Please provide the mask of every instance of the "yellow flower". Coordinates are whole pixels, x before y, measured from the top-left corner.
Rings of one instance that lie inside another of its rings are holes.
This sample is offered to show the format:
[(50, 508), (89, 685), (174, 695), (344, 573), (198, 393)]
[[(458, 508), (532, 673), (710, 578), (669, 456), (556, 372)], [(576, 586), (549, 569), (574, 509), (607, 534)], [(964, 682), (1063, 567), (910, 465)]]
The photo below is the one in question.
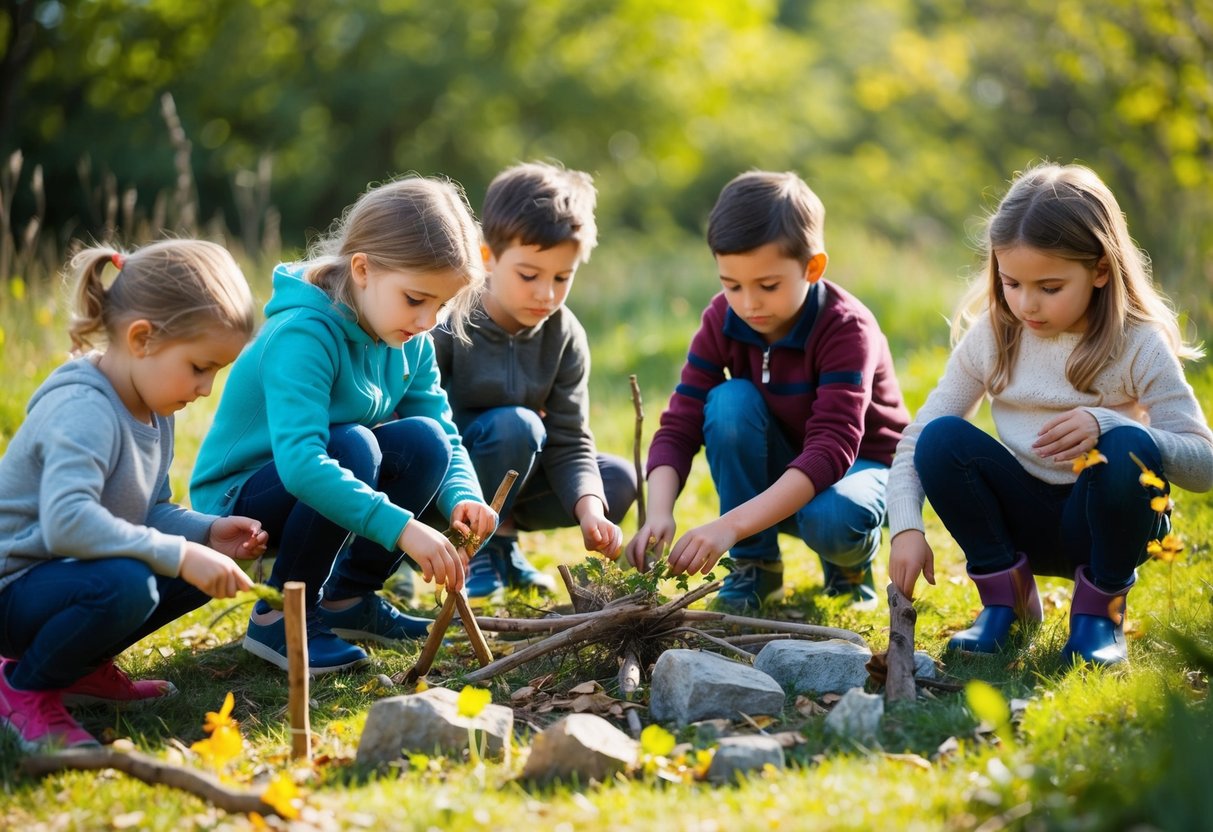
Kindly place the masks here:
[(1180, 537), (1173, 533), (1169, 533), (1162, 539), (1161, 544), (1164, 549), (1172, 552), (1177, 553), (1183, 550), (1185, 545)]
[(204, 726), (204, 730), (208, 733), (212, 733), (221, 727), (228, 726), (235, 727), (237, 723), (231, 719), (231, 714), (234, 707), (234, 697), (233, 693), (229, 691), (219, 712), (207, 712)]
[(1165, 488), (1165, 483), (1153, 472), (1149, 470), (1145, 470), (1139, 477), (1139, 482), (1145, 487), (1153, 487), (1161, 490)]
[(240, 755), (243, 747), (242, 738), (237, 728), (233, 725), (221, 725), (216, 728), (208, 739), (198, 741), (191, 745), (191, 750), (199, 754), (209, 766), (216, 770), (224, 768), (228, 762)]
[(280, 816), (287, 819), (296, 819), (300, 814), (295, 802), (299, 797), (299, 792), (294, 782), (287, 772), (280, 772), (269, 784), (261, 796), (261, 800), (268, 805), (273, 807)]
[(1165, 495), (1152, 498), (1150, 502), (1151, 508), (1158, 513), (1164, 513), (1170, 509), (1173, 505), (1170, 498)]
[(1094, 448), (1075, 459), (1072, 466), (1072, 470), (1076, 474), (1087, 468), (1098, 464), (1107, 462), (1107, 458), (1099, 451)]
[(492, 697), (491, 692), (486, 689), (481, 689), (468, 685), (463, 688), (458, 697), (457, 704), (457, 711), (460, 716), (471, 718), (478, 716), (491, 701)]
[(647, 755), (654, 756), (664, 756), (670, 753), (675, 746), (676, 742), (674, 735), (659, 725), (651, 724), (642, 731), (640, 739), (642, 751)]

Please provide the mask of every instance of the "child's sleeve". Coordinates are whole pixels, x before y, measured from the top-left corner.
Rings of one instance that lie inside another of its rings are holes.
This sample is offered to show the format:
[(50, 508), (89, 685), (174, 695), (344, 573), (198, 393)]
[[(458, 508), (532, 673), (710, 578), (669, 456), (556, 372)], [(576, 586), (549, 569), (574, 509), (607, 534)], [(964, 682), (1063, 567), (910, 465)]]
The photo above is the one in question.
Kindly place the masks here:
[(907, 529), (923, 530), (922, 514), (925, 495), (913, 462), (917, 438), (926, 424), (939, 417), (950, 415), (971, 418), (987, 392), (986, 358), (992, 346), (988, 326), (979, 326), (967, 333), (948, 359), (942, 376), (899, 441), (890, 471), (886, 494), (890, 538)]
[(700, 327), (692, 339), (679, 382), (660, 418), (660, 426), (651, 440), (648, 456), (646, 474), (661, 466), (670, 466), (677, 471), (681, 488), (689, 475), (693, 459), (703, 444), (704, 410), (708, 393), (726, 380), (725, 371), (727, 360), (724, 350), (724, 304), (719, 308), (713, 302), (703, 312)]
[(606, 505), (605, 491), (598, 466), (595, 441), (589, 426), (589, 403), (588, 380), (591, 362), (588, 340), (581, 326), (571, 321), (553, 386), (544, 406), (544, 422), (547, 429), (547, 440), (540, 459), (549, 479), (566, 510), (571, 516), (575, 505), (584, 495), (596, 496)]
[(1213, 488), (1213, 436), (1191, 386), (1187, 381), (1180, 361), (1160, 334), (1151, 328), (1130, 367), (1132, 383), (1138, 402), (1148, 415), (1148, 424), (1144, 425), (1123, 414), (1108, 408), (1096, 407), (1086, 408), (1098, 421), (1101, 434), (1117, 427), (1128, 425), (1145, 428), (1161, 452), (1165, 476), (1170, 482), (1189, 491), (1204, 492)]
[(485, 503), (474, 469), (455, 422), (446, 392), (442, 387), (432, 339), (424, 335), (420, 340), (419, 347), (406, 388), (395, 409), (398, 417), (425, 416), (433, 418), (440, 424), (451, 446), (452, 459), (437, 497), (437, 507), (444, 516), (449, 518), (456, 504), (470, 500)]
[(165, 421), (167, 444), (163, 469), (154, 500), (148, 512), (147, 525), (169, 534), (179, 535), (190, 541), (201, 543), (207, 543), (211, 526), (216, 518), (212, 515), (197, 512), (173, 502), (169, 474), (174, 454), (173, 447), (175, 432), (174, 421), (171, 417)]

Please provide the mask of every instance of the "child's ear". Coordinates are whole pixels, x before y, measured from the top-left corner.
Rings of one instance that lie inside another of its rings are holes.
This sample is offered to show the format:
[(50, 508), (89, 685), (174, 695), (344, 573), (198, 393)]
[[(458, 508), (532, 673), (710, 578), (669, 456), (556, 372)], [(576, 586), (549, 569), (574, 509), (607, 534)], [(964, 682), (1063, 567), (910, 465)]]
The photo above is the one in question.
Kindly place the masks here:
[(486, 243), (481, 243), (481, 252), (482, 258), (486, 272), (492, 272), (494, 269), (496, 264), (496, 260), (490, 246)]
[(357, 252), (350, 257), (350, 265), (351, 277), (355, 284), (360, 288), (366, 288), (368, 277), (368, 259), (365, 253)]
[(131, 355), (140, 358), (144, 358), (154, 351), (154, 346), (152, 339), (154, 332), (154, 327), (148, 319), (137, 319), (128, 324), (125, 333), (125, 346)]
[(828, 262), (828, 257), (825, 252), (821, 252), (812, 256), (809, 260), (806, 266), (804, 278), (810, 284), (817, 282), (824, 275)]
[(1108, 284), (1110, 277), (1110, 266), (1107, 256), (1101, 257), (1095, 268), (1095, 275), (1093, 281), (1093, 286), (1097, 288), (1101, 288)]

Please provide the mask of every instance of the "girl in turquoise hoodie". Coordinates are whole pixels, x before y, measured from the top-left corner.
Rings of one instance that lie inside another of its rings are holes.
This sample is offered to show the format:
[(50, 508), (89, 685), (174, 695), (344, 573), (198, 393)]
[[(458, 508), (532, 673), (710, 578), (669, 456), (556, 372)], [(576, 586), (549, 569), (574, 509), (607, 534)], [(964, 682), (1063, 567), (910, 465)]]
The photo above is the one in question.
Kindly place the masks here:
[[(463, 586), (466, 557), (441, 533), (418, 518), (432, 502), (459, 532), (487, 538), (496, 527), (496, 516), (484, 500), (440, 383), (430, 331), (443, 318), (461, 337), (467, 314), (485, 282), (477, 227), (463, 193), (449, 181), (410, 177), (375, 187), (363, 194), (301, 263), (280, 265), (275, 271), (265, 327), (234, 364), (212, 426), (201, 447), (191, 483), (192, 504), (204, 510), (259, 518), (278, 548), (269, 584), (303, 581), (308, 589), (307, 642), (312, 675), (349, 668), (366, 660), (365, 652), (344, 638), (391, 642), (423, 636), (430, 621), (403, 615), (377, 593), (408, 552), (425, 576), (455, 592)], [(259, 601), (251, 616), (243, 647), (284, 670), (288, 666), (283, 616)]]

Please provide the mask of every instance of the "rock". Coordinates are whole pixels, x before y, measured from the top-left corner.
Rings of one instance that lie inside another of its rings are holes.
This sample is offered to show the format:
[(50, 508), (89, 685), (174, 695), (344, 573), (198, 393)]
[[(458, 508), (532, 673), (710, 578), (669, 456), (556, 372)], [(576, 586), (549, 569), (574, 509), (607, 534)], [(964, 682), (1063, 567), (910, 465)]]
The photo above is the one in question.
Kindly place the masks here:
[(650, 691), (650, 714), (655, 721), (663, 723), (673, 722), (681, 727), (697, 721), (718, 718), (736, 720), (743, 713), (749, 715), (776, 715), (782, 712), (785, 702), (784, 691), (774, 679), (762, 672), (712, 653), (685, 649), (672, 649), (664, 652), (653, 667)]
[(469, 737), (468, 726), (486, 734), (486, 753), (490, 756), (508, 755), (513, 731), (513, 710), (507, 707), (489, 704), (476, 717), (469, 719), (458, 715), (456, 692), (443, 688), (432, 688), (422, 693), (384, 698), (376, 702), (369, 712), (357, 751), (356, 762), (361, 765), (373, 766), (391, 762), (410, 752), (430, 754), (462, 754), (468, 747)]
[(916, 651), (914, 654), (914, 674), (916, 678), (932, 680), (937, 678), (937, 668), (935, 660), (930, 654), (924, 651)]
[(582, 786), (593, 780), (604, 783), (617, 772), (628, 770), (636, 764), (640, 750), (639, 744), (603, 718), (590, 714), (571, 714), (546, 729), (535, 737), (522, 775), (523, 779), (538, 783), (546, 783), (556, 780), (577, 780)]
[(771, 737), (748, 735), (721, 738), (707, 773), (707, 779), (711, 782), (719, 784), (736, 782), (738, 774), (756, 770), (761, 771), (768, 763), (780, 769), (784, 768), (784, 757), (783, 748), (779, 741)]
[(824, 727), (827, 731), (862, 744), (869, 745), (875, 741), (884, 711), (884, 696), (866, 693), (855, 687), (844, 694), (825, 719)]
[(784, 689), (796, 694), (809, 692), (841, 694), (856, 687), (863, 687), (869, 677), (865, 664), (871, 659), (871, 652), (866, 648), (838, 638), (822, 641), (784, 640), (769, 642), (757, 656), (754, 666), (776, 680)]

